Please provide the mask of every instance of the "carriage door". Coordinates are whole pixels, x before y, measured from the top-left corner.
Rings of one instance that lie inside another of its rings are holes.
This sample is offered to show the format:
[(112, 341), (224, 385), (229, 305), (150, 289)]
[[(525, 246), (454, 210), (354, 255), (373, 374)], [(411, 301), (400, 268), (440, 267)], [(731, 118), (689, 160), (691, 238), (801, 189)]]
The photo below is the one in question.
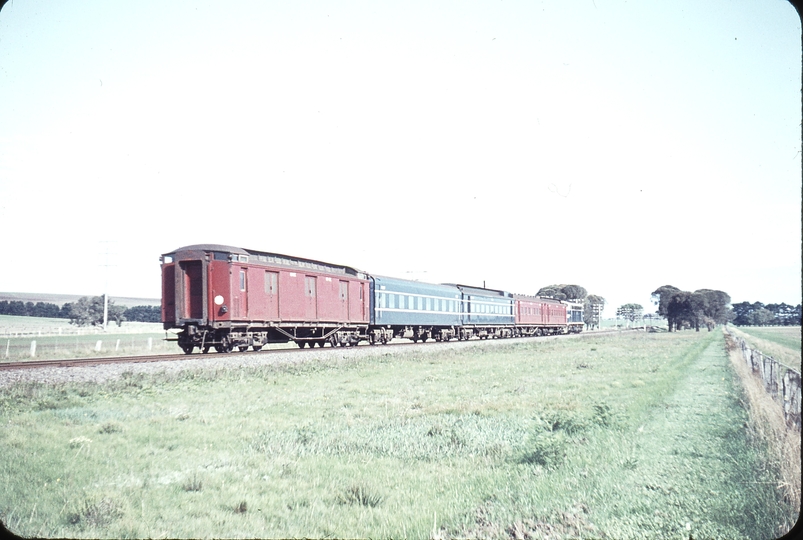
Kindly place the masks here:
[(317, 320), (317, 285), (315, 276), (305, 276), (305, 316), (306, 320)]
[(242, 267), (234, 267), (233, 274), (232, 293), (233, 309), (232, 318), (238, 318), (247, 317), (248, 312), (247, 291), (247, 269)]
[(266, 271), (265, 276), (265, 291), (267, 299), (267, 317), (271, 320), (277, 320), (278, 318), (278, 272)]
[(339, 285), (339, 308), (338, 315), (339, 321), (349, 321), (349, 296), (348, 292), (349, 286), (349, 282), (340, 280)]
[(183, 312), (178, 318), (203, 319), (203, 270), (201, 261), (181, 261), (179, 264), (183, 274), (183, 288), (182, 292), (183, 300)]

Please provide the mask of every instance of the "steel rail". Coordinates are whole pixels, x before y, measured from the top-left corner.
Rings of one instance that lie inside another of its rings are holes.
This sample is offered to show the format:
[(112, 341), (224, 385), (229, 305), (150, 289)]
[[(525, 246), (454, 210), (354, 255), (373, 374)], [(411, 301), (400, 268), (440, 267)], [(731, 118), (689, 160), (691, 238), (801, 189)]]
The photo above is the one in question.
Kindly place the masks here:
[[(214, 353), (184, 354), (173, 354), (88, 358), (35, 360), (12, 362), (0, 362), (0, 371), (60, 367), (64, 368), (108, 364), (131, 363), (141, 363), (163, 361), (176, 361), (218, 357), (225, 359), (229, 353)], [(550, 338), (579, 337), (602, 335), (627, 331), (642, 330), (642, 328), (632, 328), (630, 329), (618, 329), (570, 334), (559, 334), (544, 336), (531, 336), (514, 338), (488, 339), (473, 339), (465, 341), (452, 340), (439, 342), (434, 340), (423, 343), (403, 342), (369, 345), (361, 345), (365, 347), (411, 346), (426, 346), (450, 343), (480, 343), (493, 342)], [(286, 349), (272, 349), (257, 351), (245, 351), (233, 353), (237, 355), (258, 355), (282, 353), (306, 353), (305, 349), (297, 348), (288, 348)], [(345, 350), (354, 348), (354, 346), (336, 348)], [(336, 347), (325, 348), (319, 350), (330, 350)]]

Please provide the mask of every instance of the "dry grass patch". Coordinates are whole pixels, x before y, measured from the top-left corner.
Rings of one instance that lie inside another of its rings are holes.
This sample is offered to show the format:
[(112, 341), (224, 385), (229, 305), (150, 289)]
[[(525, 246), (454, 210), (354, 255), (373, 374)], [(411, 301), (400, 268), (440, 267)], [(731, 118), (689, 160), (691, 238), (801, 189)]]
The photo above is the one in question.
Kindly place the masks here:
[(767, 447), (768, 465), (778, 472), (778, 480), (777, 489), (782, 498), (792, 506), (796, 514), (800, 511), (801, 497), (801, 444), (800, 433), (789, 427), (785, 421), (782, 405), (776, 401), (766, 392), (760, 379), (749, 370), (744, 361), (739, 347), (733, 339), (726, 334), (727, 347), (732, 364), (741, 381), (744, 392), (743, 403), (749, 415), (748, 432), (753, 440)]
[[(751, 348), (761, 351), (765, 355), (770, 356), (779, 362), (788, 366), (800, 368), (801, 362), (801, 351), (799, 345), (799, 340), (796, 342), (793, 338), (796, 331), (798, 335), (800, 331), (800, 327), (788, 328), (768, 328), (746, 329), (742, 330), (729, 326), (729, 328), (736, 335), (744, 339)], [(779, 337), (789, 337), (784, 340), (785, 343), (797, 343), (798, 347), (794, 348), (781, 343), (760, 337), (756, 334), (760, 334), (772, 337), (774, 333)], [(772, 330), (776, 332), (769, 332)]]

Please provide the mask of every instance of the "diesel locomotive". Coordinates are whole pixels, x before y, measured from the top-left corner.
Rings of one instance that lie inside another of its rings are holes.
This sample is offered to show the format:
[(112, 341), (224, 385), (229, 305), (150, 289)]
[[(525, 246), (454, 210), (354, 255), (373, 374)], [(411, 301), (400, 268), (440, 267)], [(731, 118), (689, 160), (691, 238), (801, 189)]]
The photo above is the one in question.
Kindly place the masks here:
[(254, 350), (260, 350), (265, 344), (294, 342), (300, 347), (358, 345), (361, 341), (384, 344), (394, 338), (406, 338), (416, 342), (532, 336), (580, 332), (583, 327), (583, 305), (485, 288), (454, 284), (431, 284), (369, 274), (351, 267), (291, 256), (215, 244), (202, 244), (180, 248), (161, 255), (162, 285), (161, 314), (164, 329), (178, 331), (177, 344), (187, 355), (197, 348), (205, 354), (212, 347), (219, 352)]

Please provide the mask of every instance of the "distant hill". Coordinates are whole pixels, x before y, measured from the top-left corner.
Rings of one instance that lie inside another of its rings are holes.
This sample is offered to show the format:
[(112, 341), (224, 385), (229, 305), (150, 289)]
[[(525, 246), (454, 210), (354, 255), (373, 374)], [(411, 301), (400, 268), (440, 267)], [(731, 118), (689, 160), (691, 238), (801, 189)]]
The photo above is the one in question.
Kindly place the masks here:
[[(69, 302), (75, 302), (84, 296), (91, 297), (97, 295), (75, 295), (44, 293), (16, 293), (0, 292), (0, 301), (11, 301), (34, 302), (32, 303), (42, 302), (55, 304), (61, 306)], [(160, 306), (160, 299), (156, 298), (143, 298), (121, 297), (110, 295), (110, 299), (118, 306), (128, 307), (139, 306)]]

